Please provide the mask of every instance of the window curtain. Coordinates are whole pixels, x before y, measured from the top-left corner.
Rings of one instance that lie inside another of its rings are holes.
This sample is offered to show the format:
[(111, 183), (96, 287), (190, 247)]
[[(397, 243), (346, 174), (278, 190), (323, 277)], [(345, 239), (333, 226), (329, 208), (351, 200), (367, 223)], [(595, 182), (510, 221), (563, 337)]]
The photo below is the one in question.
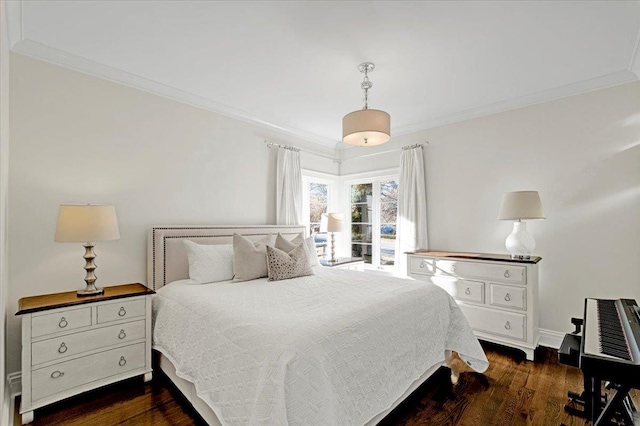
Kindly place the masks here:
[(404, 277), (407, 273), (406, 257), (405, 252), (428, 248), (426, 184), (424, 168), (423, 151), (422, 146), (402, 150), (399, 175), (398, 213), (397, 224), (396, 256), (397, 272)]
[(277, 216), (276, 220), (278, 225), (297, 225), (302, 223), (302, 201), (303, 197), (302, 184), (302, 176), (300, 164), (300, 154), (297, 150), (286, 148), (279, 148), (277, 160), (277, 188), (276, 192), (277, 200), (276, 204), (277, 212)]

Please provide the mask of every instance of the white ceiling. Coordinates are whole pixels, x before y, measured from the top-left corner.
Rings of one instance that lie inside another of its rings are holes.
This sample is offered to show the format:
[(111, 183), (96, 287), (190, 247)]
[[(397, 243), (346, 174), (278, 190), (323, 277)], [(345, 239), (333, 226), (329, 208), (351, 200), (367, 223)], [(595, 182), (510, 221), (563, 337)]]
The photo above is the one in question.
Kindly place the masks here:
[(392, 136), (638, 79), (640, 72), (638, 45), (640, 29), (640, 1), (459, 2), (331, 2), (81, 1), (12, 1), (8, 3), (9, 29), (13, 50), (249, 121), (284, 130), (304, 138), (334, 147), (341, 139), (341, 116), (362, 106), (361, 79), (357, 66), (364, 61), (374, 61), (377, 69), (369, 76), (375, 85), (370, 93), (370, 107), (388, 111), (392, 118)]

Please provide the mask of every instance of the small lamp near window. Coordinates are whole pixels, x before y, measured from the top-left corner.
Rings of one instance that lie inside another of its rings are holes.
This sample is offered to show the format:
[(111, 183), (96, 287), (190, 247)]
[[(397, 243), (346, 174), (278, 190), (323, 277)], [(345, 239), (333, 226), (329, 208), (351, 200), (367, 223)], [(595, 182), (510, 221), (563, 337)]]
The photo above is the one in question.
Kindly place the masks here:
[(514, 220), (513, 232), (506, 239), (505, 246), (510, 253), (512, 258), (524, 259), (528, 259), (535, 248), (535, 239), (527, 232), (526, 223), (522, 220), (541, 219), (545, 219), (540, 197), (537, 191), (518, 191), (503, 194), (501, 205), (498, 217), (499, 220)]
[(95, 286), (96, 277), (95, 272), (96, 267), (94, 260), (96, 256), (93, 250), (94, 246), (93, 242), (119, 239), (120, 237), (115, 207), (111, 205), (61, 205), (58, 214), (56, 232), (54, 242), (83, 242), (85, 249), (84, 258), (86, 262), (84, 269), (86, 270), (86, 288), (78, 291), (77, 296), (91, 296), (101, 294), (105, 291)]
[(334, 263), (338, 261), (335, 256), (335, 241), (334, 236), (335, 232), (343, 232), (344, 228), (344, 222), (342, 213), (326, 213), (322, 215), (320, 228), (320, 232), (327, 232), (331, 233), (331, 257), (329, 261)]

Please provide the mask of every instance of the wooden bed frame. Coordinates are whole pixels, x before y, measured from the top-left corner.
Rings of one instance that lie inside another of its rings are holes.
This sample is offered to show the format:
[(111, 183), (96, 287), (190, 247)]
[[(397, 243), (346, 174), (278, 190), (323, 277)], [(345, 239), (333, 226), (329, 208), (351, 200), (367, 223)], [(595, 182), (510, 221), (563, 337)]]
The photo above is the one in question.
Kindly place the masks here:
[[(148, 287), (157, 290), (168, 283), (178, 280), (188, 278), (188, 259), (182, 240), (189, 239), (202, 244), (231, 244), (234, 232), (256, 241), (268, 234), (280, 233), (288, 238), (292, 239), (301, 233), (305, 234), (305, 227), (296, 225), (223, 226), (214, 226), (176, 225), (174, 226), (153, 226), (149, 232), (148, 247)], [(171, 361), (161, 353), (157, 352), (157, 364), (167, 377), (171, 380), (193, 407), (210, 426), (222, 426), (214, 411), (197, 395), (197, 391), (193, 383), (180, 377)], [(368, 422), (367, 426), (377, 424), (432, 375), (443, 365), (449, 365), (449, 359), (443, 359), (433, 365), (402, 394), (391, 407), (381, 407), (382, 411)], [(452, 371), (452, 383), (457, 383), (457, 374)]]

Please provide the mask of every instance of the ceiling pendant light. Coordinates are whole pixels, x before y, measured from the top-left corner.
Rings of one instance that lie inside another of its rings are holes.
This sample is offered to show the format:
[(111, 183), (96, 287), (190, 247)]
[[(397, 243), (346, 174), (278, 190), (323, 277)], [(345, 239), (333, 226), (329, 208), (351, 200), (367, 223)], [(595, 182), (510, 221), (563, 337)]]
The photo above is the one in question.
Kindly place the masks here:
[(374, 71), (375, 65), (370, 62), (366, 62), (359, 65), (358, 70), (365, 74), (361, 87), (364, 91), (364, 105), (363, 109), (352, 112), (343, 117), (343, 141), (349, 145), (360, 146), (374, 146), (382, 144), (390, 140), (390, 114), (380, 110), (369, 109), (368, 104), (368, 91), (373, 85), (368, 77), (368, 73)]

